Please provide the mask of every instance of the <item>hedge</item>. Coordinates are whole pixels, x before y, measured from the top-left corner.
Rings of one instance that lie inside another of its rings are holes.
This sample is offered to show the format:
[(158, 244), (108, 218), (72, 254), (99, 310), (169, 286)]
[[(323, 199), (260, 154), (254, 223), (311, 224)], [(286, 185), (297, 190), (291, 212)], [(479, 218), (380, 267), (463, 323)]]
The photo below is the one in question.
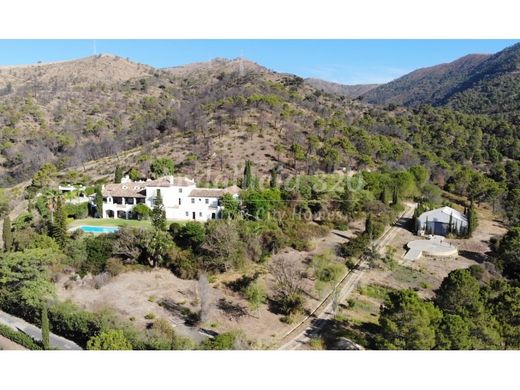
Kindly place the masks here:
[(6, 325), (0, 324), (0, 335), (1, 335), (18, 344), (28, 349), (33, 350), (42, 350), (42, 347), (33, 339), (29, 336), (21, 332), (14, 330)]

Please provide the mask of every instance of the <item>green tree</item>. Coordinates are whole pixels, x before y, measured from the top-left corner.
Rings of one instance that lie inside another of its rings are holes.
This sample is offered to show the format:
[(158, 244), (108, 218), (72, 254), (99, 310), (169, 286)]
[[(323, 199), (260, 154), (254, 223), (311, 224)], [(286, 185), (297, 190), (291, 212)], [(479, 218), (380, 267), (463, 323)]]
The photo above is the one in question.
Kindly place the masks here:
[[(204, 242), (206, 234), (204, 226), (200, 223), (192, 221), (190, 221), (185, 224), (186, 225), (175, 227), (175, 232), (171, 226), (170, 233), (172, 233), (174, 242), (178, 245), (183, 248), (190, 248), (196, 252)], [(175, 226), (174, 224), (171, 225)]]
[(168, 158), (158, 158), (152, 162), (150, 166), (150, 170), (156, 179), (157, 178), (163, 176), (169, 175), (173, 175), (174, 173), (174, 161)]
[(95, 199), (94, 201), (96, 209), (96, 215), (99, 219), (103, 217), (103, 199), (101, 186), (96, 186), (95, 191)]
[(516, 282), (520, 282), (520, 227), (513, 227), (502, 237), (498, 243), (498, 247), (494, 248), (494, 254), (495, 260), (503, 269), (503, 275)]
[(47, 305), (48, 304), (44, 303), (42, 308), (41, 317), (41, 321), (42, 341), (43, 347), (46, 351), (50, 349), (50, 330)]
[(436, 349), (453, 350), (467, 350), (472, 348), (471, 331), (470, 323), (459, 315), (453, 314), (445, 314), (437, 330), (437, 344)]
[(135, 205), (132, 210), (135, 215), (136, 215), (138, 220), (147, 220), (150, 216), (152, 211), (146, 204), (140, 203), (136, 205)]
[(11, 222), (9, 216), (5, 216), (3, 222), (3, 226), (2, 235), (4, 246), (4, 251), (9, 252), (7, 251), (11, 251), (13, 244), (13, 235), (12, 231)]
[(520, 287), (514, 286), (502, 280), (494, 280), (488, 289), (489, 291), (487, 304), (489, 309), (498, 321), (500, 328), (500, 332), (503, 338), (505, 349), (520, 349)]
[(467, 228), (467, 233), (468, 237), (471, 237), (473, 233), (476, 229), (478, 225), (478, 219), (476, 211), (472, 201), (466, 215), (468, 223)]
[(387, 204), (388, 198), (387, 192), (387, 188), (386, 185), (383, 185), (380, 195), (379, 199), (382, 203)]
[(378, 347), (384, 349), (428, 350), (433, 348), (436, 343), (436, 326), (442, 317), (442, 313), (430, 302), (424, 302), (413, 290), (402, 290), (394, 292), (390, 292), (381, 310), (379, 320), (380, 330), (380, 334), (377, 340)]
[(123, 171), (122, 167), (118, 165), (115, 170), (114, 178), (114, 182), (117, 183), (121, 183), (123, 176)]
[(374, 228), (372, 219), (372, 215), (373, 214), (369, 213), (368, 214), (365, 221), (365, 232), (364, 232), (368, 237), (373, 238), (374, 232)]
[(234, 198), (231, 194), (225, 193), (221, 199), (221, 204), (222, 208), (221, 213), (221, 217), (224, 219), (233, 219), (237, 218), (240, 214), (240, 201)]
[(297, 165), (297, 161), (301, 161), (305, 160), (305, 152), (302, 146), (298, 144), (292, 144), (290, 148), (293, 158), (293, 168), (295, 168), (296, 170)]
[(480, 312), (483, 310), (483, 301), (480, 292), (480, 286), (478, 280), (473, 276), (469, 270), (464, 269), (460, 269), (451, 272), (443, 281), (436, 293), (436, 304), (446, 313), (459, 315), (463, 317), (471, 316)]
[(250, 306), (253, 311), (258, 311), (261, 305), (265, 303), (267, 298), (265, 287), (257, 280), (248, 285), (245, 290), (244, 294), (249, 303)]
[(87, 350), (132, 350), (132, 346), (121, 330), (116, 330), (112, 329), (110, 330), (104, 331), (90, 339), (87, 344)]
[(163, 202), (162, 197), (160, 190), (157, 190), (156, 196), (154, 201), (154, 205), (151, 213), (151, 217), (152, 225), (157, 229), (162, 231), (166, 230), (166, 213)]
[(10, 201), (8, 197), (6, 196), (5, 191), (4, 189), (0, 188), (0, 217), (7, 215), (10, 209)]
[(252, 164), (253, 164), (250, 160), (246, 160), (245, 164), (243, 177), (242, 184), (242, 188), (245, 189), (253, 188), (254, 184), (254, 180), (252, 172)]
[(58, 197), (56, 203), (56, 208), (54, 214), (54, 221), (51, 228), (51, 235), (56, 241), (62, 249), (64, 247), (66, 242), (67, 236), (67, 218), (64, 212), (62, 201), (62, 197)]

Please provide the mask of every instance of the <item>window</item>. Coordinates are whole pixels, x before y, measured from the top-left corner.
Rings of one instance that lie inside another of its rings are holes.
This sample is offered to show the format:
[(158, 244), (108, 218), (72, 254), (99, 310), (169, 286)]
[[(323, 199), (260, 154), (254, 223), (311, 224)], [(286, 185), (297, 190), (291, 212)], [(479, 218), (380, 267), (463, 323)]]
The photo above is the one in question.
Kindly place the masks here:
[(191, 201), (192, 204), (195, 203), (195, 198), (192, 198)]
[(209, 204), (209, 200), (207, 197), (205, 200), (205, 204)]
[(185, 213), (186, 217), (189, 217), (189, 213), (187, 210)]
[(199, 212), (199, 217), (202, 217), (202, 212)]
[(179, 193), (182, 193), (182, 188), (179, 188)]
[(202, 199), (200, 198), (198, 200), (200, 203)]
[(181, 198), (178, 198), (178, 204), (181, 205)]

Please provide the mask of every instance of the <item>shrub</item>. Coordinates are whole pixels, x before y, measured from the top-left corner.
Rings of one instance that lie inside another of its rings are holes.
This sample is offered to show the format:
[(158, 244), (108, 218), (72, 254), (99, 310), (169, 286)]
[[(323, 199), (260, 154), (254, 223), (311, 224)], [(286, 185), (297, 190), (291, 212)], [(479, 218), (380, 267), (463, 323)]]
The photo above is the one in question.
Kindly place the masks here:
[(88, 215), (88, 204), (89, 203), (85, 202), (83, 203), (75, 204), (67, 203), (62, 206), (62, 208), (64, 213), (67, 217), (71, 217), (75, 219), (82, 219), (87, 217)]
[(94, 237), (87, 237), (85, 240), (87, 257), (81, 268), (80, 273), (85, 274), (89, 272), (96, 274), (103, 272), (106, 267), (107, 260), (111, 256), (113, 247), (113, 238), (107, 234)]
[(105, 331), (93, 337), (88, 341), (87, 346), (87, 350), (131, 350), (132, 346), (121, 330), (115, 330), (111, 330)]
[(105, 270), (112, 276), (116, 276), (124, 272), (125, 272), (126, 269), (124, 265), (121, 261), (120, 259), (114, 258), (109, 258), (106, 263)]
[(343, 257), (350, 258), (356, 258), (362, 255), (367, 247), (368, 247), (370, 243), (370, 239), (367, 234), (362, 234), (347, 242), (338, 245), (337, 250), (338, 255)]
[(155, 314), (153, 313), (148, 313), (143, 317), (148, 320), (152, 320), (155, 319)]
[(136, 215), (138, 220), (148, 220), (151, 214), (151, 209), (146, 205), (141, 203), (136, 205), (135, 205), (133, 209), (132, 210)]

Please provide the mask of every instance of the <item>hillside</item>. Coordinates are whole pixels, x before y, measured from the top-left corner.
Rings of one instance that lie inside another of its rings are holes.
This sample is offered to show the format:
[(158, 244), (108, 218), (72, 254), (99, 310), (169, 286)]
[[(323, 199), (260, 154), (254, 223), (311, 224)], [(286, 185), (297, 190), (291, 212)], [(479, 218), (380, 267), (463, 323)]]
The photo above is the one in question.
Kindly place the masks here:
[[(45, 163), (53, 163), (59, 170), (69, 167), (80, 167), (89, 161), (118, 154), (123, 151), (143, 146), (150, 155), (156, 154), (157, 150), (174, 158), (180, 170), (183, 166), (193, 174), (195, 163), (199, 168), (199, 175), (210, 166), (219, 167), (218, 172), (242, 169), (238, 165), (254, 155), (260, 170), (267, 172), (278, 162), (272, 160), (277, 143), (287, 148), (295, 142), (304, 143), (306, 133), (313, 131), (315, 120), (328, 117), (335, 109), (354, 119), (362, 115), (364, 108), (358, 103), (340, 101), (339, 96), (319, 97), (314, 88), (303, 84), (303, 78), (274, 72), (244, 59), (229, 60), (217, 59), (209, 62), (161, 70), (148, 67), (112, 56), (98, 56), (65, 63), (4, 68), (0, 74), (4, 88), (0, 97), (0, 185), (6, 186), (28, 179)], [(140, 162), (146, 173), (147, 156), (142, 156)]]
[(518, 114), (520, 110), (520, 44), (516, 44), (493, 55), (474, 54), (463, 57), (453, 62), (417, 70), (398, 79), (367, 92), (364, 97), (367, 102), (378, 104), (401, 104), (407, 106), (417, 106), (423, 104), (430, 104), (434, 106), (445, 106), (469, 113), (498, 115), (504, 117)]
[(479, 55), (468, 55), (450, 63), (419, 69), (388, 83), (371, 90), (364, 94), (364, 98), (368, 102), (376, 104), (395, 104), (411, 106), (427, 103), (434, 105), (442, 101), (446, 96), (452, 92), (457, 85), (467, 79), (467, 78), (475, 68), (489, 57), (488, 55)]
[[(497, 180), (503, 181), (509, 174), (497, 175), (502, 168), (514, 173), (515, 166), (501, 161), (517, 160), (520, 150), (518, 125), (485, 115), (463, 114), (447, 109), (414, 109), (373, 106), (359, 100), (320, 91), (297, 76), (275, 72), (243, 59), (213, 61), (168, 69), (153, 69), (121, 59), (104, 56), (69, 62), (61, 74), (62, 86), (53, 90), (46, 81), (11, 87), (0, 96), (0, 186), (7, 187), (30, 180), (39, 171), (33, 190), (37, 190), (50, 175), (62, 181), (90, 183), (94, 180), (112, 180), (116, 165), (141, 177), (150, 177), (152, 163), (160, 156), (173, 159), (176, 173), (188, 175), (207, 185), (237, 183), (242, 176), (246, 160), (251, 160), (261, 181), (268, 184), (273, 169), (281, 179), (297, 174), (386, 168), (405, 169), (420, 165), (427, 168), (433, 180), (442, 187), (457, 184), (456, 193), (467, 195), (469, 190), (468, 168), (487, 175), (492, 169)], [(45, 71), (56, 72), (53, 64), (41, 68), (34, 66), (16, 70), (30, 79), (51, 80)], [(105, 61), (113, 62), (117, 76), (106, 77)], [(478, 197), (487, 196), (488, 187), (481, 187)], [(85, 69), (85, 61), (91, 62), (90, 70)]]
[(364, 84), (348, 85), (336, 83), (314, 78), (305, 78), (305, 83), (317, 89), (326, 93), (349, 97), (356, 98), (370, 91), (379, 86), (379, 84)]

